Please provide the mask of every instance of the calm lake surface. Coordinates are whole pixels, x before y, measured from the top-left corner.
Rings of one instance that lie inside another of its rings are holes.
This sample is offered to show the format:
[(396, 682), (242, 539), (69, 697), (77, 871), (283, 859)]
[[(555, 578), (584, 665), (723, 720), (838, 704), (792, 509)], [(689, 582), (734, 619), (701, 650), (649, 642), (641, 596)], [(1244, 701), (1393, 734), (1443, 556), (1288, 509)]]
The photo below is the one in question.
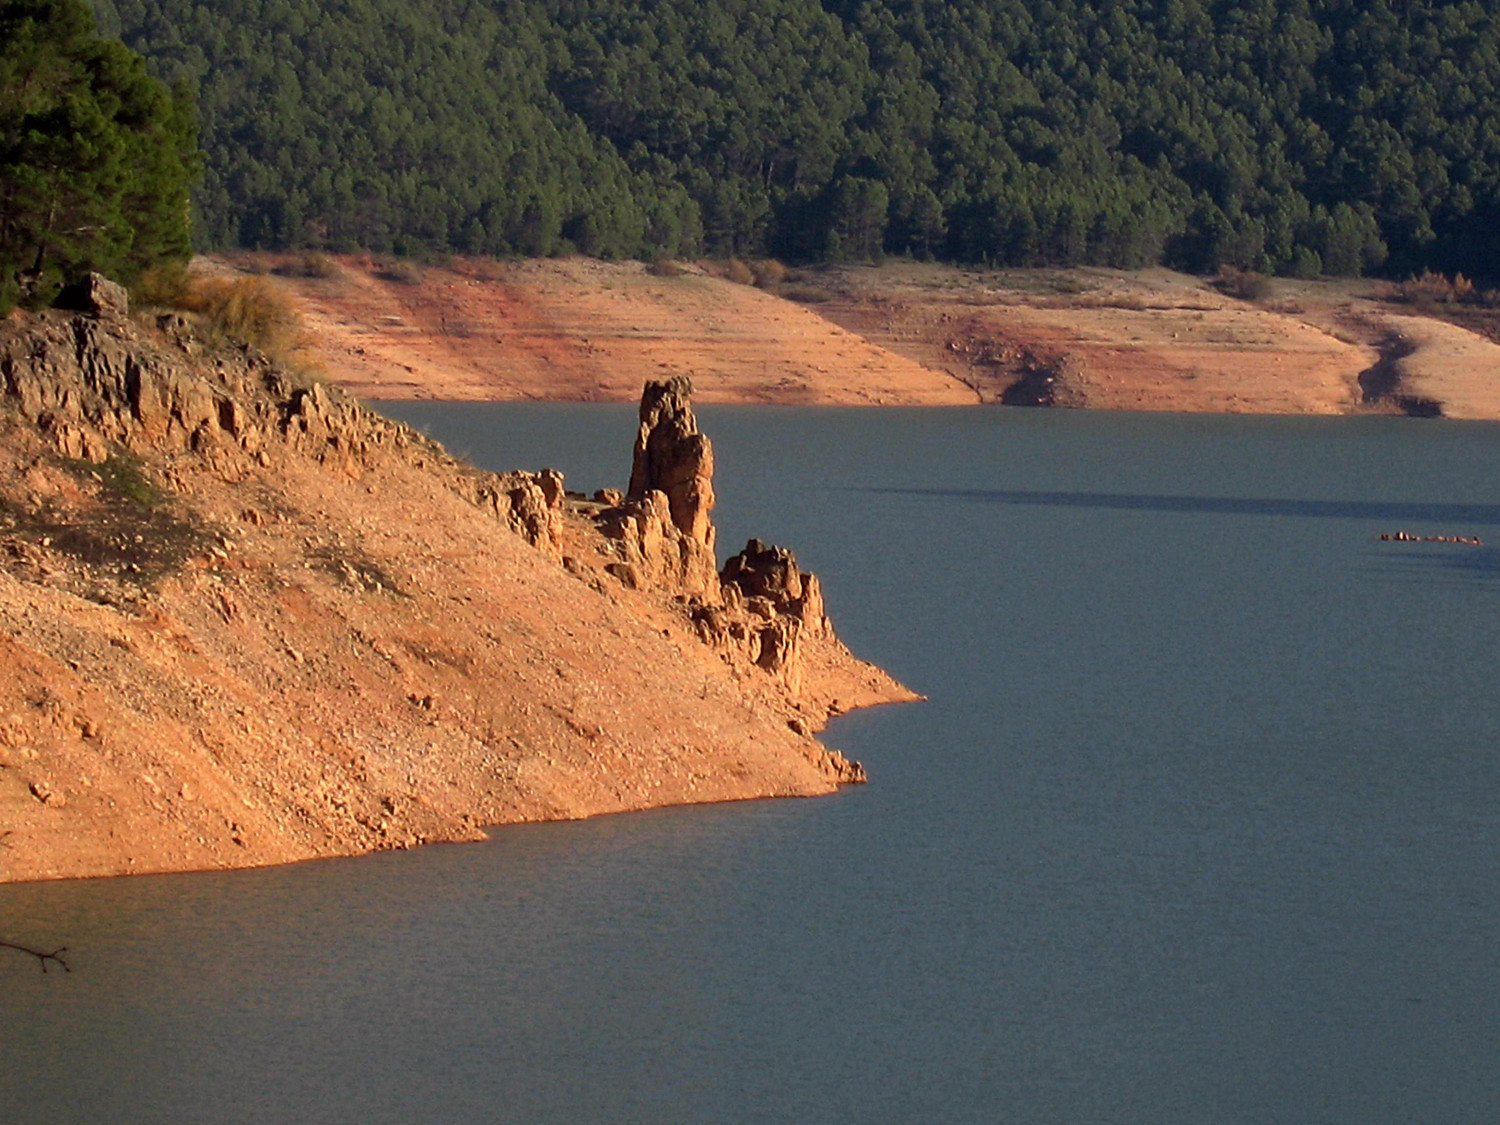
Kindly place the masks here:
[[(821, 577), (842, 638), (931, 698), (925, 704), (857, 713), (831, 726), (828, 740), (868, 766), (872, 783), (830, 798), (683, 809), (497, 831), (490, 842), (251, 872), (0, 887), (0, 932), (72, 948), (73, 974), (43, 976), (14, 954), (0, 961), (0, 1122), (848, 1122), (1395, 1123), (1500, 1121), (1500, 712), (1496, 692), (1500, 549), (1377, 542), (1379, 532), (1500, 535), (1500, 427), (1397, 419), (1246, 419), (991, 410), (869, 411), (703, 408), (699, 419), (716, 443), (721, 554), (753, 535), (790, 546)], [(392, 407), (492, 468), (561, 467), (574, 488), (624, 485), (635, 420), (628, 408)]]

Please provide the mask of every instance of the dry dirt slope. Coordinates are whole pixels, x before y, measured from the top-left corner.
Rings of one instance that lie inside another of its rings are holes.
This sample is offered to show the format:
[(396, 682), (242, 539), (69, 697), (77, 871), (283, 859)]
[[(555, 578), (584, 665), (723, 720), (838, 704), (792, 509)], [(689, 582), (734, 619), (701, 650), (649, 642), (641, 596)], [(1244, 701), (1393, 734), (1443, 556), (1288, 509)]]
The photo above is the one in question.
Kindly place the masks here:
[(810, 737), (831, 711), (911, 696), (827, 637), (802, 646), (799, 691), (740, 652), (714, 650), (668, 588), (628, 589), (608, 572), (624, 548), (597, 531), (598, 506), (563, 498), (554, 478), (476, 473), (415, 434), (316, 387), (300, 387), (258, 355), (206, 352), (180, 317), (155, 322), (49, 313), (0, 325), (0, 716), (0, 880), (244, 866), (479, 836), (482, 824), (585, 815), (680, 802), (828, 793), (851, 769)]
[(895, 263), (879, 269), (856, 267), (826, 271), (818, 312), (848, 330), (967, 384), (983, 400), (1102, 409), (1281, 414), (1342, 414), (1398, 411), (1412, 403), (1453, 418), (1500, 418), (1500, 347), (1488, 338), (1390, 299), (1396, 288), (1381, 282), (1258, 280), (1265, 293), (1252, 300), (1232, 296), (1212, 281), (1161, 270), (967, 270), (915, 263)]
[(1451, 417), (1500, 418), (1500, 346), (1484, 336), (1383, 299), (1381, 283), (1273, 281), (1262, 299), (1238, 300), (1204, 280), (1160, 270), (973, 270), (913, 262), (812, 271), (767, 293), (725, 280), (696, 265), (673, 277), (654, 276), (641, 264), (572, 259), (507, 263), (459, 259), (444, 267), (386, 266), (361, 257), (260, 256), (235, 258), (244, 269), (277, 269), (305, 307), (314, 342), (331, 377), (358, 396), (380, 398), (632, 400), (644, 379), (685, 372), (694, 376), (701, 401), (868, 405), (952, 405), (1003, 401), (1093, 408), (1214, 412), (1339, 414), (1395, 410), (1412, 401)]
[[(498, 400), (634, 401), (644, 381), (683, 374), (693, 377), (700, 402), (950, 405), (974, 403), (975, 395), (958, 381), (870, 343), (798, 305), (688, 266), (677, 276), (653, 276), (639, 263), (606, 263), (582, 258), (504, 263), (456, 260), (448, 267), (383, 269), (365, 257), (317, 258), (325, 277), (283, 276), (281, 283), (294, 291), (303, 308), (315, 348), (333, 380), (362, 399), (420, 398)], [(298, 269), (298, 258), (236, 259), (245, 267)]]

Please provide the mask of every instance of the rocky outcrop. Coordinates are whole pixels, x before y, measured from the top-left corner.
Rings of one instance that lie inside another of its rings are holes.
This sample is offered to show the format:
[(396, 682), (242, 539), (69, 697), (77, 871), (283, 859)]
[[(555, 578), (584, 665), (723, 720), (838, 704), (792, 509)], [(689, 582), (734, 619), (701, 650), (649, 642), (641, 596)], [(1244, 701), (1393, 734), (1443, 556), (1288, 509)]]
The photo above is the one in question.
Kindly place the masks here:
[[(208, 346), (185, 317), (47, 312), (0, 320), (0, 795), (0, 880), (257, 865), (481, 836), (480, 826), (694, 802), (827, 793), (864, 778), (863, 769), (813, 737), (829, 715), (913, 696), (829, 636), (815, 582), (787, 552), (753, 542), (720, 574), (693, 570), (700, 594), (667, 584), (633, 593), (611, 578), (624, 542), (599, 535), (600, 522), (633, 509), (641, 559), (665, 559), (668, 544), (711, 545), (712, 524), (679, 526), (667, 490), (566, 495), (560, 473), (487, 474), (462, 463), (425, 438), (247, 350)], [(700, 447), (693, 476), (704, 513), (706, 450)]]
[(685, 376), (646, 384), (640, 406), (640, 426), (635, 444), (630, 488), (623, 498), (602, 492), (598, 500), (606, 505), (595, 520), (617, 556), (604, 569), (630, 589), (668, 591), (684, 601), (697, 636), (730, 663), (756, 666), (778, 681), (795, 698), (801, 693), (805, 677), (803, 647), (808, 641), (834, 641), (817, 577), (801, 572), (791, 551), (753, 540), (719, 572), (714, 569), (715, 529), (710, 518), (714, 504), (712, 446), (699, 430), (691, 408), (692, 384)]
[(491, 511), (514, 532), (536, 547), (555, 557), (560, 557), (562, 548), (561, 524), (564, 494), (564, 475), (549, 468), (538, 473), (516, 472), (501, 474), (481, 474), (469, 479), (470, 488), (461, 489), (476, 505)]
[(123, 319), (129, 312), (128, 295), (125, 288), (95, 272), (90, 272), (87, 276), (63, 289), (55, 301), (56, 307), (86, 313), (97, 318)]
[(731, 603), (724, 605), (695, 604), (691, 610), (691, 617), (699, 637), (731, 663), (743, 661), (759, 667), (782, 683), (795, 698), (803, 688), (802, 642), (798, 622), (788, 617), (764, 616), (760, 605), (753, 607)]
[(646, 383), (639, 410), (640, 424), (634, 448), (630, 483), (622, 503), (603, 512), (598, 526), (617, 546), (618, 559), (608, 568), (623, 584), (636, 589), (661, 588), (677, 591), (717, 603), (719, 596), (715, 551), (715, 530), (710, 519), (714, 505), (712, 445), (699, 431), (691, 406), (692, 384), (682, 376)]
[(752, 537), (741, 552), (727, 562), (721, 573), (726, 602), (733, 602), (736, 594), (746, 602), (748, 608), (762, 616), (785, 616), (797, 621), (803, 634), (815, 638), (832, 637), (832, 630), (826, 614), (819, 581), (814, 573), (802, 573), (791, 550), (765, 544)]
[[(358, 478), (383, 457), (441, 469), (451, 489), (554, 559), (563, 555), (564, 479), (558, 472), (492, 474), (462, 464), (409, 428), (372, 413), (341, 393), (298, 377), (251, 348), (233, 348), (208, 355), (187, 317), (168, 313), (144, 329), (128, 318), (123, 290), (99, 279), (76, 292), (73, 304), (93, 311), (82, 315), (46, 314), (24, 332), (0, 333), (0, 393), (69, 459), (102, 463), (118, 450), (188, 456), (205, 461), (228, 482), (289, 455), (305, 456), (348, 478)], [(790, 551), (753, 540), (720, 571), (716, 568), (712, 445), (693, 417), (689, 379), (648, 383), (642, 397), (629, 491), (599, 493), (593, 521), (609, 554), (601, 569), (628, 588), (679, 598), (698, 636), (731, 664), (759, 667), (796, 698), (804, 689), (806, 644), (832, 638), (817, 577), (801, 571)]]
[(689, 538), (712, 549), (714, 538), (711, 516), (715, 501), (712, 485), (713, 461), (711, 442), (699, 430), (691, 408), (692, 384), (685, 375), (665, 380), (646, 383), (639, 408), (640, 424), (635, 444), (627, 500), (639, 501), (655, 490), (666, 495), (673, 524)]
[(224, 478), (232, 480), (255, 464), (266, 468), (287, 451), (309, 455), (332, 470), (356, 479), (376, 458), (389, 456), (446, 463), (456, 491), (487, 510), (535, 546), (556, 555), (561, 545), (562, 477), (556, 473), (495, 475), (464, 467), (411, 429), (365, 409), (348, 396), (290, 372), (251, 347), (228, 348), (208, 357), (188, 318), (174, 312), (158, 316), (153, 331), (130, 318), (124, 289), (95, 275), (66, 291), (66, 303), (82, 315), (42, 314), (23, 331), (0, 331), (0, 396), (47, 436), (65, 458), (102, 463), (117, 449), (139, 455), (149, 451), (203, 456)]
[(1476, 536), (1450, 535), (1418, 535), (1402, 531), (1398, 531), (1394, 533), (1383, 533), (1378, 536), (1378, 540), (1382, 542), (1426, 543), (1437, 543), (1476, 546), (1483, 546), (1483, 540)]
[(745, 659), (780, 680), (794, 696), (801, 692), (804, 676), (803, 645), (807, 641), (835, 639), (824, 609), (820, 585), (815, 575), (802, 573), (791, 551), (751, 539), (740, 553), (729, 560), (720, 574), (721, 596), (719, 604), (695, 604), (691, 615), (701, 638), (729, 659)]

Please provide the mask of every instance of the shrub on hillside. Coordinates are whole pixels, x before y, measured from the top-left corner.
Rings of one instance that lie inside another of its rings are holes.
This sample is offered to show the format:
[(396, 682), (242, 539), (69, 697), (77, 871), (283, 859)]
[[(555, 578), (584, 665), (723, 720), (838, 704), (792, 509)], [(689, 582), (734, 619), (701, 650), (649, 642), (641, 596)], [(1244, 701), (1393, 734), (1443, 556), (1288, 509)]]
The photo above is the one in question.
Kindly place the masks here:
[(405, 259), (386, 259), (378, 262), (375, 269), (375, 275), (381, 279), (395, 284), (418, 285), (424, 281), (424, 271), (418, 263)]
[(779, 261), (775, 259), (764, 259), (753, 262), (751, 266), (755, 286), (762, 289), (773, 289), (780, 285), (786, 280), (787, 272), (786, 267)]
[(148, 269), (129, 288), (130, 298), (133, 305), (140, 306), (184, 309), (188, 307), (188, 294), (191, 287), (188, 268), (185, 262), (171, 261)]
[(754, 284), (755, 276), (749, 266), (738, 258), (730, 257), (723, 267), (723, 275), (725, 279), (738, 284), (750, 285)]
[(819, 285), (797, 282), (782, 286), (778, 294), (783, 298), (801, 304), (818, 304), (826, 302), (833, 298), (833, 294), (826, 288)]
[(217, 277), (205, 276), (203, 272), (174, 262), (153, 268), (142, 275), (131, 289), (131, 301), (138, 306), (174, 309), (193, 314), (205, 339), (214, 344), (232, 343), (250, 345), (295, 374), (310, 377), (318, 375), (318, 368), (304, 350), (306, 342), (301, 312), (294, 296), (266, 275)]
[(1273, 285), (1270, 279), (1259, 273), (1227, 265), (1221, 268), (1214, 285), (1219, 291), (1237, 299), (1248, 301), (1260, 301), (1270, 296), (1273, 290)]
[(276, 361), (300, 371), (304, 366), (298, 353), (303, 334), (302, 317), (294, 299), (271, 279), (260, 276), (210, 277), (174, 261), (147, 271), (131, 289), (132, 301), (139, 306), (177, 309), (195, 314), (205, 334), (212, 342), (234, 342), (254, 346)]
[(287, 261), (275, 268), (273, 272), (283, 276), (307, 278), (329, 279), (338, 277), (341, 271), (337, 262), (326, 254), (314, 252), (303, 255)]
[(291, 299), (272, 283), (260, 278), (210, 279), (195, 287), (194, 297), (198, 310), (210, 329), (225, 338), (255, 346), (274, 359), (286, 359), (298, 343), (302, 327), (301, 316)]
[(1387, 299), (1420, 307), (1436, 304), (1485, 304), (1485, 296), (1460, 272), (1451, 279), (1442, 274), (1429, 270), (1407, 280), (1383, 287), (1383, 294)]
[(455, 260), (453, 267), (456, 272), (463, 274), (473, 280), (484, 282), (498, 282), (506, 277), (507, 269), (505, 264), (490, 257), (469, 257)]

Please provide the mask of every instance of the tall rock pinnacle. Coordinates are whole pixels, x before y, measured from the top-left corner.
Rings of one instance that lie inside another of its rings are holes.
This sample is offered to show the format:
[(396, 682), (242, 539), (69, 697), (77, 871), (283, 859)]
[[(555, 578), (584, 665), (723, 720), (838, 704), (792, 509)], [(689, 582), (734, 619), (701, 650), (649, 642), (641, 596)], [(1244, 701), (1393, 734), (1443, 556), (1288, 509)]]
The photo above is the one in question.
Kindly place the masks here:
[(603, 513), (600, 526), (607, 538), (617, 541), (619, 558), (610, 569), (627, 586), (669, 588), (716, 603), (721, 599), (715, 552), (716, 533), (710, 518), (714, 506), (712, 446), (699, 431), (690, 404), (692, 386), (689, 378), (681, 376), (647, 383), (642, 394), (629, 488), (622, 504)]
[(647, 382), (639, 409), (640, 425), (634, 448), (632, 470), (626, 498), (640, 502), (653, 490), (666, 494), (673, 524), (686, 536), (713, 552), (715, 532), (710, 520), (715, 501), (712, 483), (713, 467), (712, 443), (700, 433), (690, 403), (693, 388), (688, 376), (676, 376), (668, 380)]

